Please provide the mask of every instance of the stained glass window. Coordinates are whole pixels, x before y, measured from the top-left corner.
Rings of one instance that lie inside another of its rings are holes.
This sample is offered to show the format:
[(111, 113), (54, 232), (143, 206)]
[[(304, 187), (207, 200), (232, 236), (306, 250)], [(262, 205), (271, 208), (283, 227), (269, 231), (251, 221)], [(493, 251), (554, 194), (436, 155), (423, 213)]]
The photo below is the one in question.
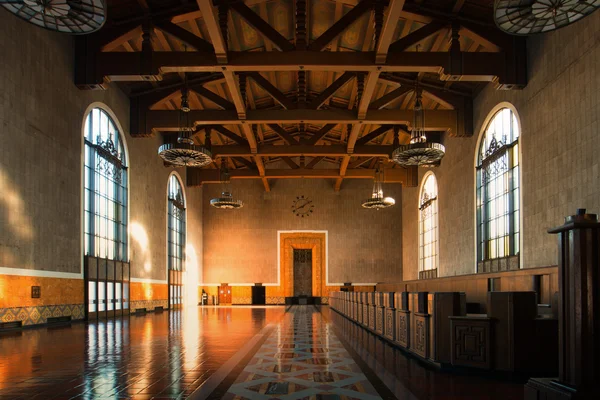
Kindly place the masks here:
[(86, 255), (122, 261), (128, 261), (128, 241), (127, 232), (128, 224), (127, 201), (128, 196), (127, 167), (127, 159), (121, 135), (112, 119), (107, 112), (100, 108), (94, 108), (86, 118), (84, 131), (84, 250)]
[(169, 179), (168, 188), (168, 266), (169, 270), (184, 271), (186, 236), (186, 214), (185, 201), (181, 184), (176, 175), (171, 175)]
[(437, 199), (438, 193), (435, 175), (430, 173), (425, 176), (420, 195), (419, 208), (419, 271), (430, 271), (438, 268), (439, 261), (438, 246), (438, 239), (439, 235), (438, 226), (438, 212)]
[(520, 187), (519, 128), (516, 116), (509, 108), (503, 108), (494, 115), (484, 132), (478, 152), (478, 159), (476, 168), (477, 246), (478, 261), (493, 259), (517, 255), (519, 251), (519, 222), (520, 214), (519, 193)]

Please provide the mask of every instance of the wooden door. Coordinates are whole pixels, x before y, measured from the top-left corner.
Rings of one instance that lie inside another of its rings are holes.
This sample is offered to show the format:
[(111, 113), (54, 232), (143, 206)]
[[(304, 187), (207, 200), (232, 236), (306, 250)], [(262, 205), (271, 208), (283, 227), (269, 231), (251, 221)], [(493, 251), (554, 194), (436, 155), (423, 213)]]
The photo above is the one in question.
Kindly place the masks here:
[(232, 300), (231, 292), (231, 288), (228, 284), (224, 283), (220, 285), (219, 292), (219, 304), (231, 304)]

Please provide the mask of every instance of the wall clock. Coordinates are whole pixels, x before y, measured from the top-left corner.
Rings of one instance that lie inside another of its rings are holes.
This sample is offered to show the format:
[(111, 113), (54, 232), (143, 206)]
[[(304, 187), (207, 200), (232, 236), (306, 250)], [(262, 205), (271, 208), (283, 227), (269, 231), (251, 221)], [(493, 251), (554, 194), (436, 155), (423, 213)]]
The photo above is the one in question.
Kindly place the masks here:
[(296, 197), (292, 204), (292, 211), (296, 216), (304, 218), (309, 216), (313, 213), (314, 205), (311, 199), (302, 195)]

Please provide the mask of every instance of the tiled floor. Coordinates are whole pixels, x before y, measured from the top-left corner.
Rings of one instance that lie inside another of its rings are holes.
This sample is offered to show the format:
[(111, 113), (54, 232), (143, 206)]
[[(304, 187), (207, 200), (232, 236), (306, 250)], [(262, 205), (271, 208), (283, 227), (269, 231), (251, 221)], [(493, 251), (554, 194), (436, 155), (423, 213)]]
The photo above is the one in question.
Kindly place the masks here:
[(9, 335), (0, 335), (0, 399), (152, 399), (206, 398), (251, 399), (366, 399), (381, 398), (416, 399), (523, 399), (523, 384), (471, 376), (443, 373), (429, 368), (325, 307), (320, 310), (312, 306), (295, 306), (286, 313), (283, 307), (236, 307), (208, 307), (190, 311), (167, 312), (102, 323), (79, 324), (57, 329), (40, 328)]

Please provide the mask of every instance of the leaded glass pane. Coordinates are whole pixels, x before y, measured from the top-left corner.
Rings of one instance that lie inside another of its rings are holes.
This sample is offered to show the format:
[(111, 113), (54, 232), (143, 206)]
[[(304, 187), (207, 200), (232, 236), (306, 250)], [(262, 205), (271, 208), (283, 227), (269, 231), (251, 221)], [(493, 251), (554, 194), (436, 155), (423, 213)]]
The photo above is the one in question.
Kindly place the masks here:
[(84, 218), (85, 254), (113, 260), (127, 261), (127, 211), (126, 207), (127, 179), (127, 170), (125, 152), (119, 131), (110, 116), (103, 109), (95, 108), (88, 115), (85, 122), (84, 139)]
[(520, 183), (519, 176), (518, 142), (519, 130), (515, 114), (509, 109), (505, 108), (496, 113), (487, 127), (478, 150), (478, 158), (476, 178), (477, 209), (478, 261), (516, 255), (518, 251), (518, 230), (519, 226), (518, 211), (520, 203), (518, 196)]
[(419, 216), (419, 271), (433, 270), (437, 268), (439, 262), (437, 249), (438, 247), (438, 230), (437, 197), (438, 193), (437, 188), (437, 183), (434, 175), (430, 174), (425, 178), (420, 195)]
[(167, 246), (168, 256), (168, 268), (172, 270), (183, 271), (185, 258), (186, 232), (185, 223), (186, 225), (186, 217), (185, 200), (183, 194), (182, 187), (178, 179), (175, 175), (171, 175), (169, 179), (168, 190), (168, 242)]

